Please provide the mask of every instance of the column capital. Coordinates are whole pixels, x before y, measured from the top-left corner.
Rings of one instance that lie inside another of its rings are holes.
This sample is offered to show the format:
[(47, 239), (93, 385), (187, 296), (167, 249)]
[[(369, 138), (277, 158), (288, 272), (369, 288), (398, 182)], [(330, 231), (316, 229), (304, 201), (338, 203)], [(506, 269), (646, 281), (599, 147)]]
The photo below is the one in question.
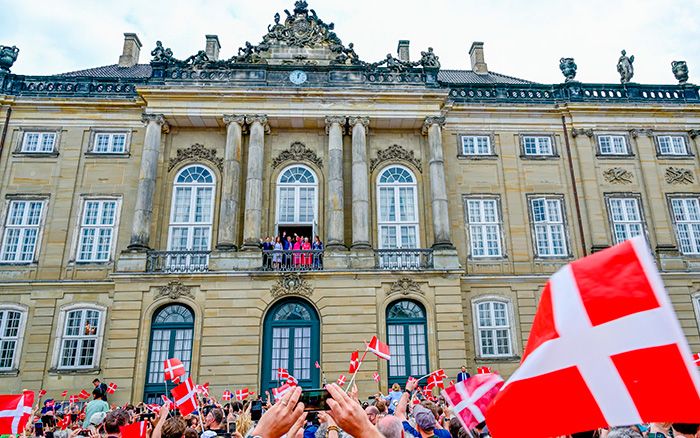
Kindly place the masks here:
[(351, 116), (349, 117), (348, 118), (348, 122), (351, 127), (353, 127), (358, 124), (361, 124), (367, 129), (369, 125), (369, 117), (363, 116)]
[(329, 128), (335, 123), (339, 124), (341, 128), (342, 129), (346, 123), (348, 117), (344, 116), (339, 116), (335, 115), (337, 116), (326, 116), (325, 119), (325, 126), (326, 134), (330, 133), (329, 132)]
[(425, 135), (428, 133), (428, 129), (433, 125), (437, 125), (441, 127), (444, 126), (445, 122), (445, 117), (443, 116), (430, 116), (425, 118), (422, 129), (422, 134)]
[(268, 119), (266, 115), (246, 115), (245, 118), (245, 122), (250, 125), (254, 123), (260, 123), (263, 127), (265, 133), (269, 134), (270, 132), (270, 128), (268, 123)]
[(147, 125), (152, 122), (157, 124), (162, 127), (163, 132), (169, 132), (170, 127), (166, 120), (164, 114), (144, 113), (142, 115), (142, 122)]
[(243, 115), (238, 115), (226, 114), (224, 115), (223, 116), (223, 120), (226, 125), (228, 125), (232, 123), (236, 123), (240, 125), (244, 125), (247, 118)]

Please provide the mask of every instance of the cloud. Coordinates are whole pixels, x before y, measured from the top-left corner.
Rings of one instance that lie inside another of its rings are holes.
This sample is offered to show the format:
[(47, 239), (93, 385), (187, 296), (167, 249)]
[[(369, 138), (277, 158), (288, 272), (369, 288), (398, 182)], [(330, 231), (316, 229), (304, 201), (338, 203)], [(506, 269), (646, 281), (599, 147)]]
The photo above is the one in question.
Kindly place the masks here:
[[(395, 51), (399, 39), (410, 39), (413, 59), (430, 45), (439, 56), (444, 68), (469, 69), (468, 50), (472, 41), (483, 41), (489, 70), (540, 82), (557, 83), (564, 80), (558, 68), (559, 57), (574, 56), (579, 67), (577, 79), (587, 82), (618, 82), (616, 64), (621, 48), (635, 55), (635, 81), (643, 83), (675, 83), (670, 67), (671, 60), (688, 60), (692, 83), (694, 72), (700, 72), (700, 0), (599, 0), (560, 2), (537, 0), (526, 1), (494, 0), (487, 2), (472, 0), (403, 0), (399, 1), (355, 0), (351, 2), (334, 0), (310, 0), (310, 5), (325, 22), (335, 22), (337, 35), (346, 43), (354, 42), (357, 53), (365, 60), (376, 61)], [(222, 57), (230, 57), (247, 41), (258, 43), (277, 12), (293, 8), (293, 0), (203, 0), (198, 2), (182, 0), (155, 1), (123, 0), (116, 2), (102, 0), (24, 1), (0, 0), (1, 44), (17, 45), (22, 50), (12, 72), (24, 74), (51, 74), (116, 63), (121, 52), (124, 32), (136, 32), (143, 43), (141, 62), (147, 62), (157, 39), (172, 48), (177, 57), (184, 58), (204, 48), (204, 34), (218, 34), (222, 45)]]

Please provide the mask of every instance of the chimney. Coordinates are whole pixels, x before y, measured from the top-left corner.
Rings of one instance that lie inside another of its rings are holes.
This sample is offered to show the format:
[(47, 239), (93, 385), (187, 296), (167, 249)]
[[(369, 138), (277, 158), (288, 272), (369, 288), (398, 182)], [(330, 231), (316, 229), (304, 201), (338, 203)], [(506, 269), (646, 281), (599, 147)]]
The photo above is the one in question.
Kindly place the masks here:
[(469, 52), (471, 63), (471, 68), (475, 73), (480, 74), (488, 74), (488, 69), (484, 59), (484, 52), (483, 48), (484, 44), (483, 42), (473, 42)]
[(397, 49), (398, 59), (402, 61), (409, 62), (410, 62), (410, 56), (409, 47), (410, 41), (408, 40), (399, 40)]
[(208, 58), (212, 61), (217, 61), (219, 56), (219, 52), (221, 47), (219, 42), (218, 35), (206, 35), (206, 46), (205, 51)]
[(142, 45), (138, 37), (135, 33), (124, 33), (124, 41), (123, 52), (119, 59), (118, 65), (121, 67), (131, 67), (138, 64), (139, 57), (140, 53), (140, 49)]

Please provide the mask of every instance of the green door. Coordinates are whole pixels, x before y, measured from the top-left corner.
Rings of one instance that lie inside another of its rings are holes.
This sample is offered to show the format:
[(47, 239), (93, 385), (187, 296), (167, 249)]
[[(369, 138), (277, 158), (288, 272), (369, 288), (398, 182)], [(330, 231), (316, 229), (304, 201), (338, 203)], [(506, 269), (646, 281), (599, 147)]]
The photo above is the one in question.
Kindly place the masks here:
[(390, 304), (387, 310), (387, 331), (391, 357), (388, 366), (389, 376), (388, 381), (390, 386), (394, 383), (399, 383), (403, 388), (409, 376), (418, 377), (428, 374), (427, 336), (425, 309), (418, 303), (410, 300), (401, 300)]

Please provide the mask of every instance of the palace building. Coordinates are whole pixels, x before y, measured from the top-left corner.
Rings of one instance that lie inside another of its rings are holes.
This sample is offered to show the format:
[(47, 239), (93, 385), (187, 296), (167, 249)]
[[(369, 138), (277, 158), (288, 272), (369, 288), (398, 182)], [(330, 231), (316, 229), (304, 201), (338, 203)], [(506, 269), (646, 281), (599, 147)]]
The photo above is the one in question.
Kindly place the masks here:
[[(49, 76), (23, 76), (10, 71), (19, 51), (0, 45), (0, 387), (15, 393), (23, 388), (78, 392), (97, 376), (120, 387), (111, 399), (118, 403), (157, 398), (164, 390), (163, 359), (180, 357), (195, 382), (210, 382), (213, 395), (245, 386), (259, 392), (278, 385), (277, 368), (287, 368), (305, 387), (320, 387), (323, 377), (313, 363), (319, 361), (329, 382), (347, 373), (351, 353), (376, 334), (391, 346), (391, 362), (368, 357), (358, 376), (361, 395), (442, 367), (453, 379), (460, 366), (489, 366), (508, 376), (518, 366), (544, 283), (553, 272), (570, 262), (636, 235), (646, 236), (692, 349), (700, 351), (700, 161), (700, 97), (682, 60), (669, 69), (679, 84), (645, 85), (632, 82), (634, 58), (623, 53), (619, 62), (620, 83), (594, 84), (577, 82), (574, 59), (561, 59), (562, 84), (541, 84), (490, 71), (481, 42), (471, 44), (469, 70), (443, 70), (433, 47), (414, 53), (407, 40), (399, 41), (397, 52), (377, 62), (365, 60), (302, 0), (276, 16), (257, 46), (248, 42), (230, 58), (221, 57), (218, 36), (207, 35), (205, 49), (183, 60), (160, 41), (147, 57), (136, 34), (126, 34), (117, 64)], [(321, 239), (324, 247), (294, 251), (262, 250), (261, 239), (282, 234)], [(375, 370), (382, 377), (379, 385), (371, 379)]]

